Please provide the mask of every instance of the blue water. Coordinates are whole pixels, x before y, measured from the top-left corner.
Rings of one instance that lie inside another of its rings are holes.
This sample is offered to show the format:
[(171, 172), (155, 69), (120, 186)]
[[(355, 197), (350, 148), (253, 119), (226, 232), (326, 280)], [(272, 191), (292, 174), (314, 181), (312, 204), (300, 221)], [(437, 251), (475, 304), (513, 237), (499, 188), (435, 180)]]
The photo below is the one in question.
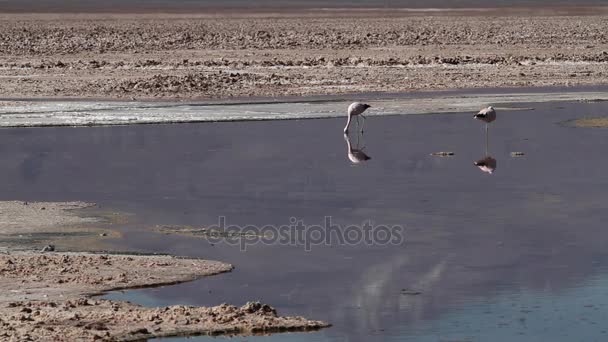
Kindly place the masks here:
[[(493, 298), (486, 298), (451, 306), (445, 313), (434, 319), (420, 321), (415, 325), (406, 325), (378, 328), (368, 336), (369, 340), (434, 342), (439, 341), (490, 341), (501, 342), (524, 341), (605, 341), (608, 337), (608, 326), (605, 322), (608, 318), (608, 275), (591, 279), (579, 287), (561, 291), (551, 289), (535, 290), (508, 291)], [(305, 341), (318, 342), (351, 340), (348, 336), (328, 329), (319, 332), (279, 334), (268, 336), (224, 337), (212, 337), (208, 336), (165, 338), (161, 341), (199, 342), (260, 341), (287, 341), (294, 342)], [(151, 305), (168, 305), (145, 295), (140, 294), (129, 297), (133, 300)]]
[[(293, 334), (240, 338), (235, 340), (406, 341), (472, 340), (477, 341), (605, 341), (608, 266), (606, 201), (608, 197), (608, 130), (575, 128), (559, 123), (581, 117), (606, 116), (608, 102), (513, 104), (529, 110), (506, 111), (499, 108), (498, 120), (490, 125), (488, 153), (498, 161), (494, 174), (486, 174), (472, 164), (486, 155), (484, 127), (468, 113), (369, 117), (361, 143), (372, 160), (356, 166), (350, 163), (342, 130), (344, 118), (335, 119), (105, 127), (10, 128), (0, 130), (0, 200), (84, 200), (98, 203), (101, 209), (133, 213), (128, 224), (118, 225), (123, 237), (113, 242), (116, 249), (164, 253), (226, 261), (237, 266), (233, 272), (173, 286), (111, 294), (111, 298), (128, 300), (150, 306), (180, 304), (196, 305), (241, 304), (256, 299), (274, 306), (281, 315), (298, 315), (330, 322), (334, 326), (312, 334)], [(343, 226), (370, 220), (378, 224), (406, 226), (403, 244), (391, 245), (320, 245), (307, 252), (301, 245), (250, 245), (243, 251), (238, 247), (194, 237), (155, 233), (154, 226), (163, 224), (202, 227), (217, 223), (218, 216), (226, 216), (229, 224), (282, 225), (296, 216), (308, 224), (321, 223), (327, 214)], [(453, 151), (454, 157), (442, 158), (429, 156), (436, 151)], [(402, 288), (421, 292), (417, 295), (402, 294)], [(513, 151), (525, 152), (524, 157), (512, 158)]]

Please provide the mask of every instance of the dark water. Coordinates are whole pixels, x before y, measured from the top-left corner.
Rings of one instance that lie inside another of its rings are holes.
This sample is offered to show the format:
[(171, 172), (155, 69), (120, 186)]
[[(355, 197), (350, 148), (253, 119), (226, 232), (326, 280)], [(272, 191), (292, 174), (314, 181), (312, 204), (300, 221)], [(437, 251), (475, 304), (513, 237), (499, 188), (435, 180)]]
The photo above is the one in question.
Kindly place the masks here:
[[(373, 158), (364, 164), (350, 165), (339, 119), (290, 121), (84, 128), (6, 129), (0, 131), (0, 199), (96, 201), (102, 206), (135, 213), (135, 223), (123, 227), (124, 239), (116, 242), (119, 248), (208, 258), (235, 263), (234, 272), (174, 286), (111, 295), (149, 305), (187, 304), (213, 305), (225, 302), (240, 305), (249, 300), (260, 300), (276, 307), (280, 313), (330, 321), (335, 326), (312, 334), (293, 334), (249, 338), (245, 340), (381, 341), (386, 340), (436, 341), (450, 340), (497, 341), (605, 341), (608, 298), (607, 204), (608, 194), (608, 130), (570, 128), (557, 123), (577, 117), (605, 115), (607, 103), (534, 104), (535, 110), (510, 112), (502, 111), (490, 130), (489, 154), (498, 161), (493, 175), (482, 172), (472, 164), (485, 156), (483, 126), (468, 114), (375, 117), (367, 119), (364, 151)], [(241, 252), (238, 247), (197, 238), (150, 233), (149, 227), (158, 224), (212, 225), (223, 215), (231, 224), (284, 225), (294, 216), (309, 224), (322, 223), (325, 216), (342, 226), (370, 220), (376, 224), (405, 226), (404, 243), (386, 246), (361, 244), (313, 246), (310, 252), (299, 246), (257, 244)], [(447, 159), (428, 155), (437, 151), (453, 151), (456, 155)], [(524, 151), (525, 157), (512, 158), (510, 152)], [(420, 293), (403, 293), (403, 288)]]
[(584, 0), (575, 2), (562, 0), (454, 0), (450, 1), (442, 0), (333, 0), (329, 1), (311, 0), (259, 0), (255, 1), (237, 0), (175, 0), (171, 1), (163, 0), (128, 0), (124, 1), (114, 0), (99, 1), (89, 0), (2, 0), (0, 4), (0, 11), (94, 11), (108, 11), (112, 12), (126, 10), (165, 10), (174, 11), (205, 10), (221, 8), (256, 9), (270, 8), (277, 9), (316, 8), (480, 8), (530, 6), (568, 6), (607, 5), (608, 1), (604, 0)]

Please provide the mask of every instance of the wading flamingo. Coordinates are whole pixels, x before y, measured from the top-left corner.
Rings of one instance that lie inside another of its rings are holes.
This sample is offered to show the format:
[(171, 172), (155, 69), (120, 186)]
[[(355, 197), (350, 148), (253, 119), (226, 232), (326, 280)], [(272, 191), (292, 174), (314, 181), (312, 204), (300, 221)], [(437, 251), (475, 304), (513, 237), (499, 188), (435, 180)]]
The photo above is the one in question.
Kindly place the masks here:
[(481, 171), (489, 174), (493, 174), (497, 167), (497, 160), (489, 155), (489, 144), (488, 140), (489, 132), (488, 134), (487, 124), (495, 120), (496, 116), (495, 110), (491, 106), (480, 111), (475, 117), (475, 118), (486, 122), (486, 128), (485, 151), (485, 157), (473, 163), (478, 167)]
[(496, 113), (495, 109), (491, 106), (487, 106), (489, 107), (483, 109), (478, 112), (478, 114), (474, 115), (474, 119), (480, 120), (485, 122), (486, 124), (485, 128), (486, 134), (486, 147), (487, 149), (488, 141), (488, 124), (496, 120)]
[(344, 134), (348, 133), (348, 130), (353, 116), (356, 116), (358, 129), (359, 128), (363, 133), (363, 126), (359, 126), (359, 114), (365, 121), (365, 118), (362, 113), (366, 110), (371, 107), (370, 105), (358, 102), (353, 102), (348, 108), (348, 118), (347, 123), (344, 129)]

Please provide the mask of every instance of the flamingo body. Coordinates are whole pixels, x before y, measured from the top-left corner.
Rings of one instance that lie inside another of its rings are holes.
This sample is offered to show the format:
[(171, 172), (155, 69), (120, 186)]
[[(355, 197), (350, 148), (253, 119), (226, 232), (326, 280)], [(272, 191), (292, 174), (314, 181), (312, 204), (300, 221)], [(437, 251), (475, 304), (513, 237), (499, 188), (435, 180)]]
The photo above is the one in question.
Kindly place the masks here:
[(484, 121), (486, 123), (490, 123), (496, 120), (496, 113), (495, 109), (491, 106), (488, 107), (481, 110), (480, 110), (478, 114), (474, 115), (474, 118), (478, 120)]
[(370, 105), (364, 103), (358, 102), (353, 102), (348, 108), (348, 118), (347, 123), (344, 129), (344, 133), (347, 133), (351, 122), (352, 117), (360, 115), (365, 119), (366, 118), (362, 115), (364, 111), (371, 107)]

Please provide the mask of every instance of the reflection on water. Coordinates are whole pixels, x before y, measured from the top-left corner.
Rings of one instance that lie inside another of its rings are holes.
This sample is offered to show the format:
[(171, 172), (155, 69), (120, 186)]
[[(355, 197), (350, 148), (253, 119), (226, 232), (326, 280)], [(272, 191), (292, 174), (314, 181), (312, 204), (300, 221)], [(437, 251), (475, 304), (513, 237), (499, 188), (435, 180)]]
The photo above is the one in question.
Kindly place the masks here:
[(347, 154), (349, 159), (352, 163), (357, 164), (367, 161), (372, 158), (362, 151), (366, 148), (361, 144), (360, 146), (360, 138), (363, 139), (362, 133), (357, 133), (356, 142), (353, 148), (349, 135), (346, 133), (343, 135), (347, 145)]
[(486, 133), (485, 146), (485, 154), (484, 158), (482, 158), (473, 163), (478, 167), (481, 171), (489, 174), (493, 174), (497, 167), (497, 160), (491, 156), (490, 157), (489, 150), (489, 133), (486, 125), (486, 130), (485, 135)]
[[(458, 306), (450, 306), (440, 319), (419, 322), (416, 326), (402, 325), (376, 331), (370, 339), (374, 340), (397, 341), (409, 340), (416, 341), (497, 341), (501, 342), (520, 341), (604, 341), (608, 335), (608, 329), (605, 325), (608, 314), (608, 277), (604, 276), (598, 278), (594, 278), (579, 287), (557, 293), (551, 289), (527, 290), (501, 293), (492, 298), (476, 299)], [(186, 339), (182, 337), (162, 339), (164, 341), (190, 341), (194, 342), (211, 341), (218, 342), (231, 340), (242, 341), (334, 341), (337, 337), (327, 330), (321, 332), (289, 334), (277, 334), (270, 336), (255, 336), (228, 338), (222, 337), (199, 336)], [(149, 303), (163, 305), (166, 303), (155, 303), (152, 296)], [(144, 303), (147, 299), (131, 297)], [(125, 299), (116, 295), (115, 299)]]
[[(608, 264), (606, 212), (608, 158), (599, 158), (608, 148), (607, 131), (571, 128), (554, 124), (572, 118), (604, 114), (608, 107), (606, 102), (535, 106), (535, 111), (508, 112), (492, 132), (492, 155), (501, 161), (501, 170), (486, 178), (471, 170), (471, 161), (479, 159), (479, 126), (471, 123), (470, 114), (374, 117), (374, 129), (365, 134), (367, 142), (374, 147), (374, 162), (352, 168), (344, 159), (344, 139), (336, 134), (343, 126), (343, 119), (127, 127), (7, 129), (0, 134), (0, 198), (28, 200), (83, 200), (133, 213), (139, 221), (123, 228), (124, 239), (117, 242), (117, 248), (215, 259), (233, 263), (237, 268), (231, 273), (173, 286), (126, 292), (126, 297), (149, 305), (168, 304), (216, 305), (225, 302), (238, 305), (255, 299), (275, 306), (283, 315), (300, 315), (333, 323), (333, 327), (314, 334), (277, 335), (270, 338), (342, 341), (467, 339), (474, 340), (548, 340), (603, 340), (602, 319), (585, 315), (589, 311), (604, 312), (603, 282)], [(246, 249), (184, 236), (151, 233), (150, 227), (159, 224), (202, 226), (216, 225), (219, 215), (236, 225), (283, 225), (293, 216), (309, 224), (322, 224), (324, 216), (331, 216), (333, 223), (343, 226), (365, 223), (405, 226), (405, 243), (397, 245), (317, 245), (308, 253), (300, 245), (251, 245)], [(453, 158), (429, 157), (428, 151), (455, 151)], [(586, 308), (588, 288), (594, 288), (593, 304), (598, 310)], [(513, 151), (524, 151), (532, 158), (503, 158)], [(521, 339), (512, 337), (520, 333), (521, 317), (527, 326)], [(541, 315), (552, 310), (557, 314), (542, 322)]]
[(474, 165), (478, 167), (481, 171), (491, 174), (494, 172), (497, 166), (497, 162), (496, 159), (490, 156), (486, 156), (486, 157), (479, 160), (474, 163)]

